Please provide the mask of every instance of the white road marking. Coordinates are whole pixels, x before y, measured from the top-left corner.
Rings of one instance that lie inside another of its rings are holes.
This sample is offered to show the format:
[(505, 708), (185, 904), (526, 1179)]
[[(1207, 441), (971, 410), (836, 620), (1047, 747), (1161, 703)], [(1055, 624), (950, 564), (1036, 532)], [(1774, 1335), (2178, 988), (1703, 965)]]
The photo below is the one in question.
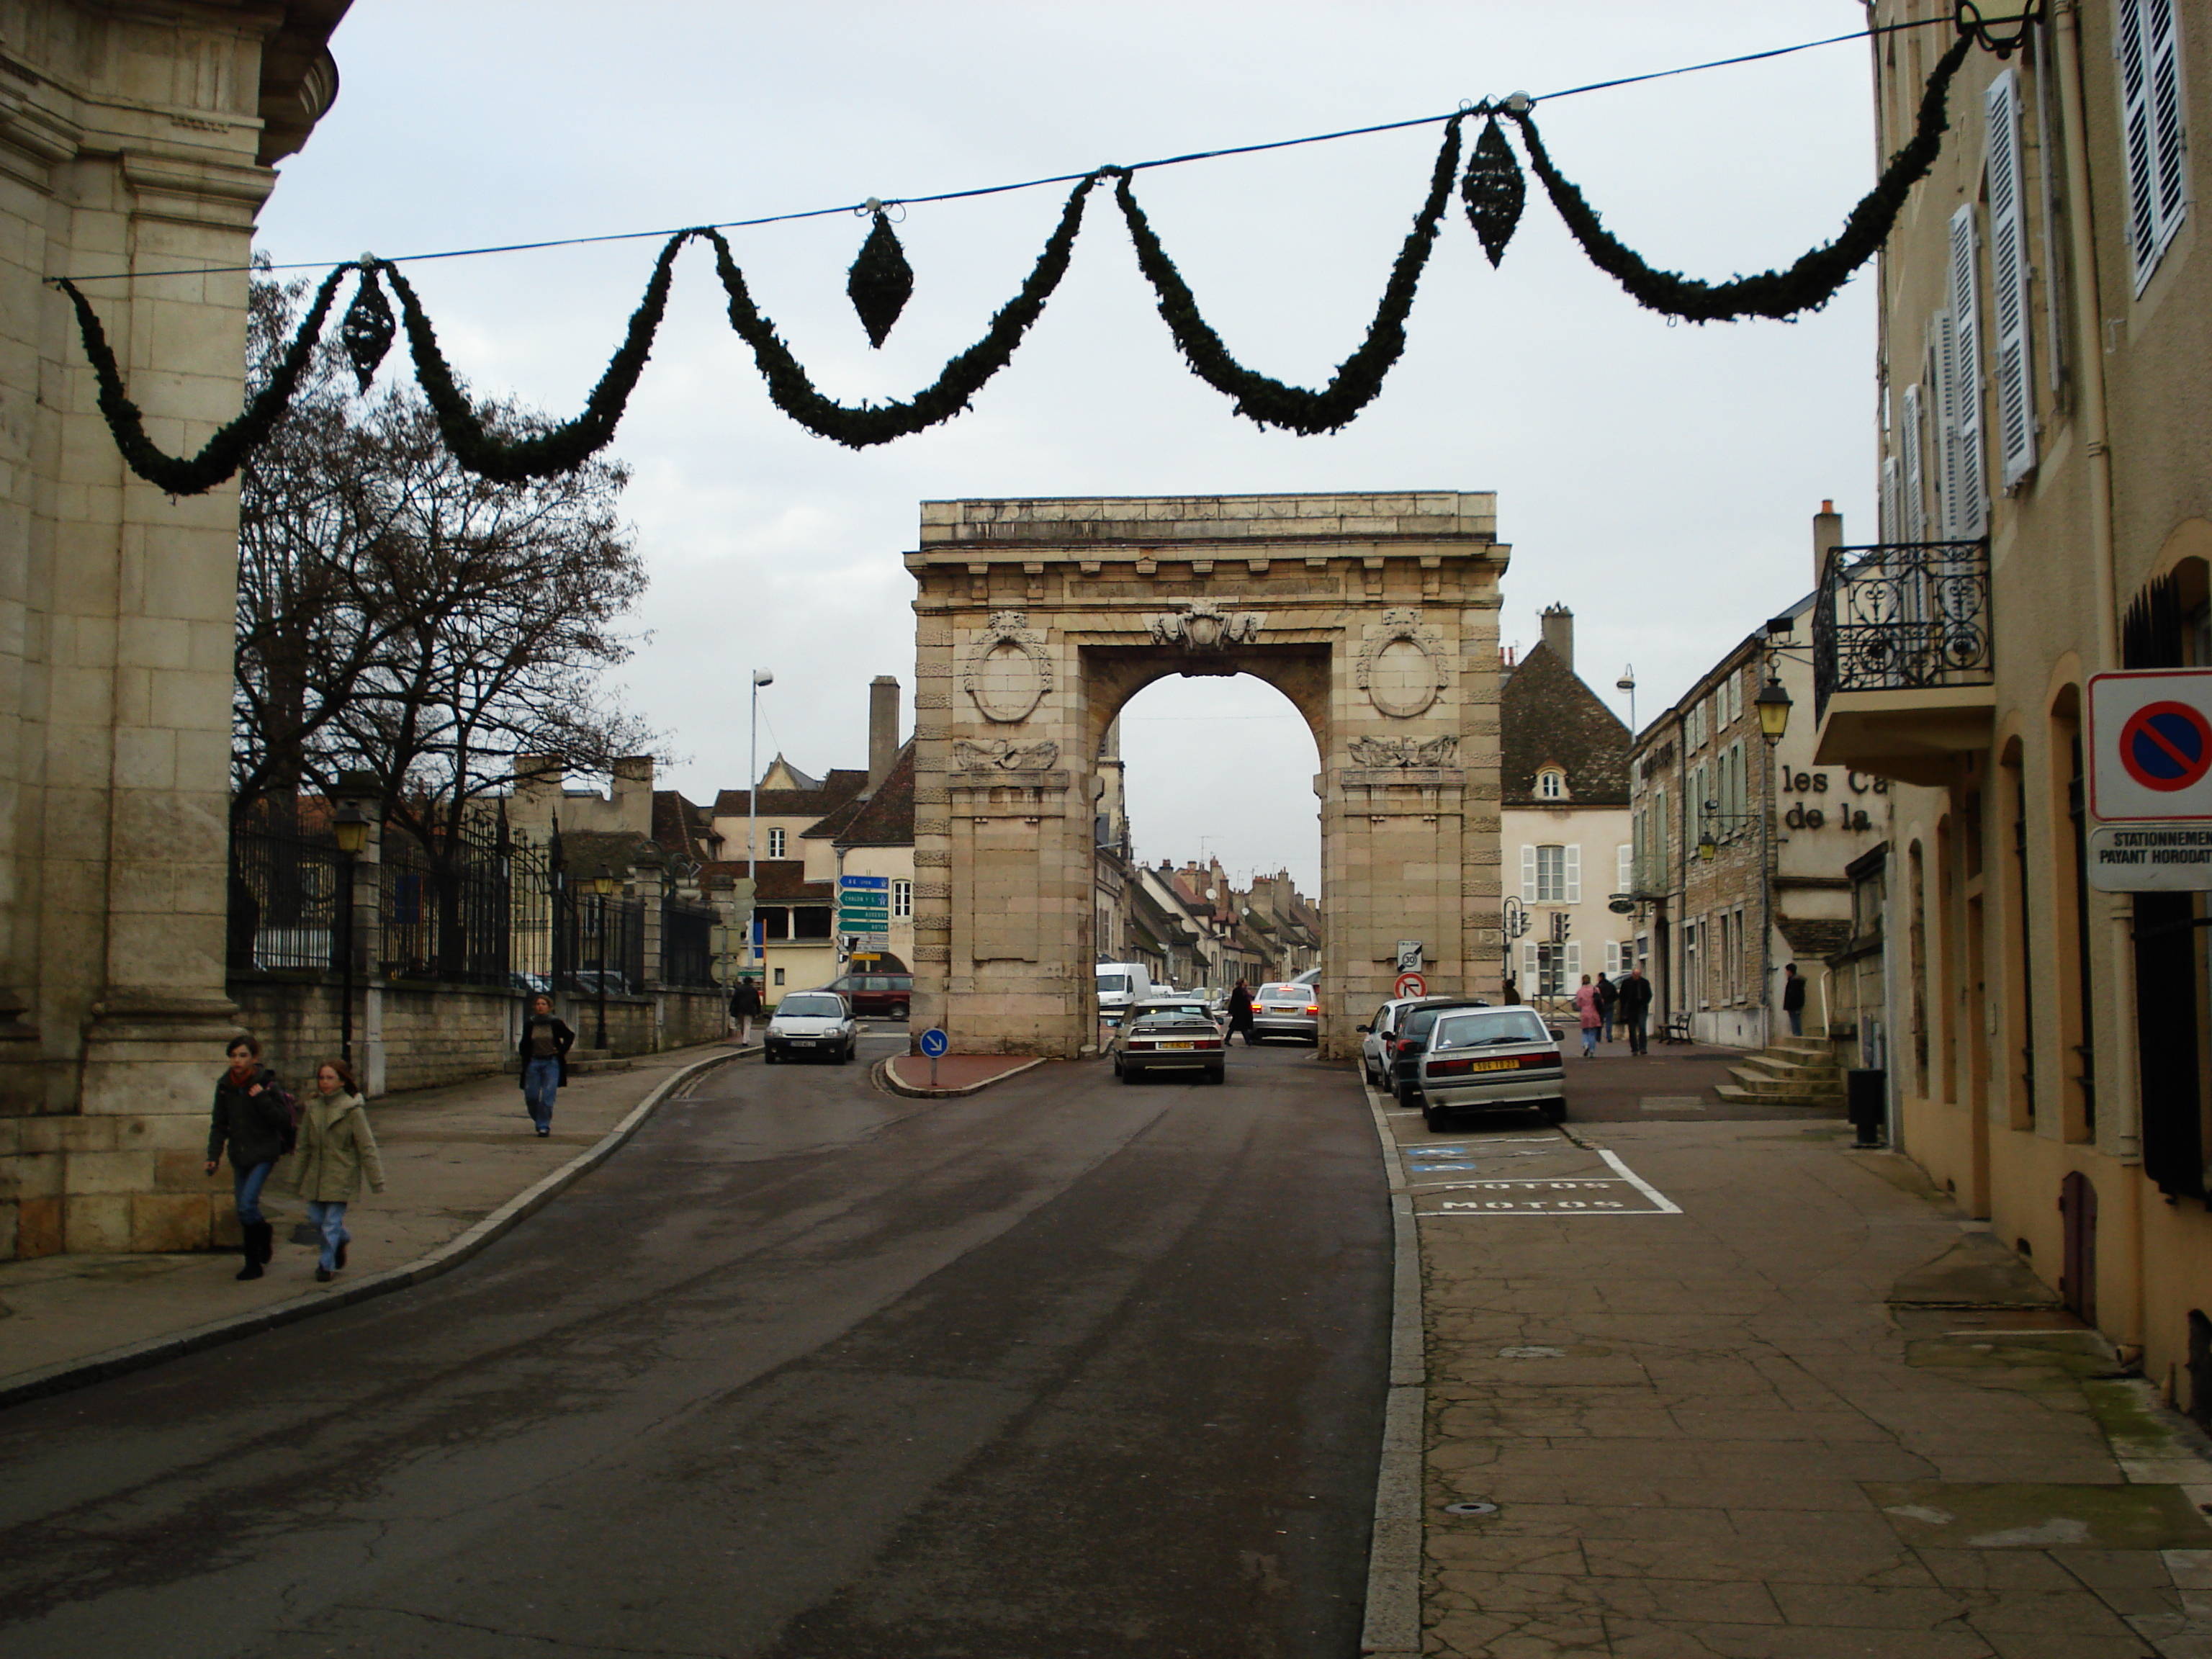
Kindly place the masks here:
[(1680, 1208), (1629, 1169), (1615, 1152), (1608, 1149), (1599, 1149), (1601, 1158), (1624, 1179), (1634, 1186), (1663, 1213), (1681, 1213)]

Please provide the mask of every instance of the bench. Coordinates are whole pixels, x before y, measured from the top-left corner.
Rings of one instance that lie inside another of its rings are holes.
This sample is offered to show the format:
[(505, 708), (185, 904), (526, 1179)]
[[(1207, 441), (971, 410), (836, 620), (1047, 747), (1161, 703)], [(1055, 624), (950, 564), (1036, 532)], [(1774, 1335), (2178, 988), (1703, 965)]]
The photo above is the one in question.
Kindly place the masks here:
[(1691, 1015), (1686, 1012), (1672, 1015), (1662, 1023), (1658, 1034), (1662, 1044), (1687, 1044), (1692, 1042)]

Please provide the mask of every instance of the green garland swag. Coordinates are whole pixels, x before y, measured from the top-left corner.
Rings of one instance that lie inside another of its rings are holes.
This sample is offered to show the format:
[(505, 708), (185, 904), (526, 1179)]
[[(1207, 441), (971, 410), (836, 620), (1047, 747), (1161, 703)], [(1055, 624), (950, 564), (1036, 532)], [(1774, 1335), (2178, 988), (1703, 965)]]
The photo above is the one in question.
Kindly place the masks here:
[(147, 438), (141, 410), (128, 398), (118, 368), (100, 319), (82, 292), (66, 278), (58, 282), (75, 307), (85, 349), (99, 384), (98, 404), (131, 470), (173, 496), (203, 494), (234, 476), (249, 453), (264, 441), (283, 412), (310, 358), (341, 279), (352, 266), (340, 266), (323, 281), (307, 317), (303, 320), (274, 376), (239, 416), (216, 431), (197, 454), (188, 459), (167, 455)]
[(1379, 393), (1383, 379), (1405, 349), (1404, 324), (1450, 198), (1458, 169), (1462, 124), (1471, 111), (1449, 118), (1427, 197), (1402, 247), (1364, 341), (1338, 368), (1327, 386), (1319, 392), (1291, 386), (1246, 369), (1237, 362), (1200, 313), (1196, 301), (1133, 199), (1129, 173), (1121, 172), (1115, 193), (1134, 242), (1139, 265), (1159, 296), (1158, 309), (1194, 374), (1236, 401), (1234, 411), (1263, 426), (1279, 426), (1304, 434), (1337, 430), (1347, 424)]
[[(131, 471), (175, 496), (203, 493), (229, 478), (289, 404), (346, 271), (358, 270), (365, 297), (383, 275), (398, 296), (414, 369), (448, 447), (460, 465), (494, 482), (512, 483), (572, 470), (610, 442), (644, 366), (665, 308), (677, 253), (695, 236), (712, 243), (733, 328), (750, 347), (775, 404), (807, 429), (855, 449), (890, 441), (951, 419), (1006, 364), (1066, 272), (1090, 190), (1108, 177), (1169, 330), (1195, 375), (1236, 400), (1236, 413), (1305, 434), (1341, 429), (1373, 400), (1406, 345), (1404, 325), (1443, 220), (1458, 167), (1463, 121), (1492, 112), (1486, 104), (1449, 118), (1426, 198), (1401, 250), (1366, 337), (1320, 391), (1290, 386), (1242, 367), (1212, 328), (1133, 198), (1132, 169), (1102, 167), (1079, 181), (1027, 279), (975, 345), (949, 361), (935, 382), (906, 401), (846, 405), (823, 396), (752, 299), (725, 238), (712, 228), (679, 231), (665, 243), (623, 343), (577, 418), (538, 435), (510, 441), (493, 432), (460, 388), (411, 285), (389, 260), (341, 266), (325, 278), (272, 380), (191, 459), (168, 457), (149, 440), (95, 312), (71, 281), (58, 281), (75, 307), (87, 355), (98, 379), (100, 406)], [(1834, 241), (1806, 253), (1787, 270), (1714, 284), (1653, 269), (1604, 230), (1578, 189), (1557, 173), (1527, 111), (1504, 110), (1520, 126), (1531, 162), (1569, 228), (1591, 259), (1647, 307), (1703, 323), (1756, 314), (1781, 319), (1824, 305), (1885, 240), (1905, 199), (1940, 153), (1948, 86), (1973, 41), (1965, 35), (1942, 57), (1926, 84), (1914, 137), (1895, 155)], [(1477, 201), (1502, 189), (1496, 155), (1483, 155), (1484, 178), (1469, 180), (1471, 220), (1484, 228)], [(1494, 264), (1511, 227), (1499, 223), (1484, 240)]]
[(937, 380), (907, 401), (847, 406), (823, 396), (753, 301), (726, 240), (712, 228), (697, 233), (714, 245), (718, 274), (728, 295), (731, 325), (751, 349), (773, 402), (789, 416), (811, 431), (854, 449), (874, 446), (925, 429), (964, 410), (977, 391), (1007, 362), (1069, 268), (1088, 193), (1109, 168), (1086, 174), (1070, 194), (1057, 226), (1019, 291), (993, 319), (981, 340), (948, 362)]
[(1914, 136), (1891, 160), (1875, 187), (1855, 206), (1836, 240), (1803, 254), (1790, 268), (1716, 284), (1655, 270), (1607, 232), (1577, 187), (1565, 179), (1553, 165), (1527, 112), (1507, 108), (1506, 113), (1520, 125), (1531, 163), (1566, 225), (1592, 261), (1648, 308), (1700, 323), (1754, 315), (1782, 319), (1824, 306), (1863, 262), (1882, 245), (1912, 185), (1926, 174), (1940, 151), (1949, 83), (1972, 44), (1972, 36), (1961, 36), (1938, 62), (1925, 87)]

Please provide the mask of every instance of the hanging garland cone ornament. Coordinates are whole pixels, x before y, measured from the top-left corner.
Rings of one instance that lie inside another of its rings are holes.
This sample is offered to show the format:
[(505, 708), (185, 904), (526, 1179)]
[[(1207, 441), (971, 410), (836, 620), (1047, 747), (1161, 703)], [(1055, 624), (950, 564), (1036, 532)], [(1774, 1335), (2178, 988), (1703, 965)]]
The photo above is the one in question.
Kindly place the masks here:
[(360, 391), (365, 393), (394, 338), (397, 326), (394, 315), (377, 279), (377, 258), (372, 254), (364, 254), (358, 263), (362, 278), (355, 297), (341, 324), (341, 341), (353, 368)]
[(880, 203), (872, 198), (866, 205), (873, 216), (873, 226), (848, 274), (848, 294), (874, 349), (879, 348), (902, 313), (914, 289), (914, 274)]
[(1463, 178), (1462, 193), (1468, 218), (1493, 268), (1498, 265), (1523, 210), (1526, 191), (1524, 177), (1493, 116), (1488, 118)]

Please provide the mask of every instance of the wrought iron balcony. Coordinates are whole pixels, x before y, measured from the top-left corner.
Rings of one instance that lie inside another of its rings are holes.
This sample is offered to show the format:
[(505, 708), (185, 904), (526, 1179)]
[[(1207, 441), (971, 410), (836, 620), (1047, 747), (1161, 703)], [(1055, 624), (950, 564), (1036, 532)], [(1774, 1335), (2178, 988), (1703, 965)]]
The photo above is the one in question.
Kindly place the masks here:
[(1987, 543), (1975, 540), (1859, 546), (1832, 550), (1812, 617), (1815, 719), (1825, 720), (1831, 696), (1844, 693), (1990, 686), (1993, 675)]

